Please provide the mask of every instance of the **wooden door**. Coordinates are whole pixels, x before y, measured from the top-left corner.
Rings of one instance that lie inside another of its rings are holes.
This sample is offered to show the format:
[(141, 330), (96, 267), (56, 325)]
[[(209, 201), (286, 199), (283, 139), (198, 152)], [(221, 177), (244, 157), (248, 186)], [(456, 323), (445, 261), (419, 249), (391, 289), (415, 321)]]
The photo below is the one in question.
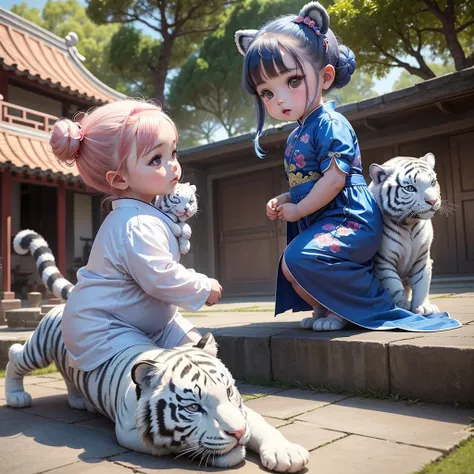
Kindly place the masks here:
[(457, 248), (458, 246), (457, 259), (460, 273), (474, 273), (474, 162), (472, 158), (474, 146), (474, 132), (470, 132), (451, 137), (450, 145), (452, 161), (452, 168), (455, 212), (456, 232)]
[(265, 212), (265, 206), (268, 200), (279, 192), (275, 177), (276, 170), (272, 169), (260, 171), (223, 179), (216, 183), (216, 199), (217, 219), (216, 226), (218, 245), (218, 260), (219, 280), (224, 287), (226, 295), (272, 294), (274, 291), (279, 250), (278, 223), (267, 218)]

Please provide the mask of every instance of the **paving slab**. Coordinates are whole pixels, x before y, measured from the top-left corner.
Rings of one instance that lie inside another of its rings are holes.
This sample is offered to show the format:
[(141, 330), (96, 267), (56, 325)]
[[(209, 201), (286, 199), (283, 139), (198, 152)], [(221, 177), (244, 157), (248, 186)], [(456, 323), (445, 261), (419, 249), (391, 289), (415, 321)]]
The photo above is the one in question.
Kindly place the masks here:
[(73, 409), (69, 406), (67, 399), (67, 393), (54, 388), (46, 387), (42, 385), (31, 385), (27, 391), (32, 397), (32, 403), (31, 407), (18, 409), (20, 411), (27, 412), (28, 414), (35, 415), (53, 420), (62, 421), (66, 423), (74, 423), (78, 421), (82, 421), (98, 417), (98, 413), (91, 413), (86, 411)]
[(348, 436), (347, 434), (329, 430), (322, 429), (310, 423), (297, 421), (279, 428), (279, 431), (288, 439), (292, 442), (300, 445), (304, 447), (309, 451), (314, 450), (322, 446)]
[[(427, 335), (421, 338), (399, 342), (395, 342), (390, 345), (389, 356), (391, 389), (391, 393), (399, 393), (406, 397), (437, 403), (451, 403), (456, 402), (465, 404), (474, 402), (474, 338), (469, 336), (455, 337), (447, 335), (435, 334), (437, 335)], [(467, 330), (472, 328), (459, 328)]]
[(48, 471), (48, 473), (61, 474), (110, 474), (132, 474), (132, 471), (137, 473), (141, 471), (134, 471), (107, 460), (99, 459), (91, 459), (86, 462), (77, 462), (56, 468)]
[(307, 466), (308, 474), (401, 474), (413, 473), (441, 456), (440, 452), (392, 442), (352, 435), (316, 450), (311, 453), (311, 460)]
[(347, 398), (347, 395), (328, 393), (318, 393), (306, 390), (291, 389), (261, 398), (250, 400), (245, 404), (262, 415), (286, 420), (316, 409), (336, 402)]
[(415, 404), (411, 405), (384, 400), (372, 400), (353, 397), (299, 416), (297, 418), (314, 424), (321, 428), (361, 435), (443, 451), (447, 451), (472, 434), (469, 430), (470, 417), (474, 416), (474, 410), (460, 409), (455, 409), (443, 406)]
[(115, 423), (106, 417), (101, 415), (96, 418), (76, 422), (75, 425), (82, 426), (87, 428), (106, 432), (115, 434)]
[[(94, 458), (102, 458), (126, 452), (128, 451), (117, 444), (113, 435), (99, 432), (78, 426), (71, 425), (29, 415), (31, 416), (0, 421), (0, 460), (2, 471), (11, 474), (29, 474), (38, 473), (82, 460)], [(12, 453), (21, 453), (21, 455), (12, 455)]]

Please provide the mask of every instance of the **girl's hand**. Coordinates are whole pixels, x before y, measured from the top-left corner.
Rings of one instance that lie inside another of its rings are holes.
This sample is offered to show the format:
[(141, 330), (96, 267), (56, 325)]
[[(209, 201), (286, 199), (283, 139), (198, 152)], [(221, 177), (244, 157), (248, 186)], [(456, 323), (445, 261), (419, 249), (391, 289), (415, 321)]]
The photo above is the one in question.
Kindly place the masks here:
[(269, 200), (266, 206), (266, 213), (270, 220), (274, 220), (278, 217), (278, 213), (277, 209), (280, 205), (291, 202), (291, 198), (288, 192), (277, 196)]
[(286, 203), (278, 206), (277, 210), (278, 214), (278, 218), (283, 221), (291, 222), (295, 222), (299, 220), (302, 216), (300, 214), (296, 204), (290, 203)]
[(221, 299), (222, 293), (222, 287), (217, 280), (210, 278), (211, 287), (211, 291), (207, 300), (206, 303), (207, 306), (211, 306), (219, 302), (220, 297)]
[(278, 216), (277, 208), (278, 206), (278, 202), (277, 198), (271, 198), (266, 205), (266, 211), (267, 217), (271, 220), (275, 220)]

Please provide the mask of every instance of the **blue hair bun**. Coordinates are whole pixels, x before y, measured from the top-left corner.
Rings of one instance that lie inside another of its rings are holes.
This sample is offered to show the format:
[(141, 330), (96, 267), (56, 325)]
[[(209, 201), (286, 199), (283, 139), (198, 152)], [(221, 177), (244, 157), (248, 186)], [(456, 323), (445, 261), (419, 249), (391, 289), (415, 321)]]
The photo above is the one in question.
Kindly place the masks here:
[(355, 55), (351, 49), (344, 45), (338, 45), (339, 53), (339, 58), (335, 66), (335, 77), (333, 85), (336, 88), (342, 88), (350, 82), (352, 74), (355, 72), (356, 66)]

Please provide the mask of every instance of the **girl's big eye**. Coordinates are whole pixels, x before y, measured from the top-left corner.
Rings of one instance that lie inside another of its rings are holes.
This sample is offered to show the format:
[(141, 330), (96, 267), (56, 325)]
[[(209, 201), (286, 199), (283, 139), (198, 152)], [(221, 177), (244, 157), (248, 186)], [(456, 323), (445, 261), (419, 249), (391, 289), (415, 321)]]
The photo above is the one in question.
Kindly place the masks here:
[(157, 166), (161, 165), (161, 155), (156, 155), (150, 160), (149, 165), (152, 165)]
[(291, 77), (288, 81), (288, 85), (292, 88), (298, 88), (301, 83), (303, 79), (303, 77), (297, 76), (293, 76), (295, 77)]
[(269, 100), (273, 98), (274, 96), (274, 95), (271, 91), (267, 90), (263, 90), (260, 95), (261, 97)]

